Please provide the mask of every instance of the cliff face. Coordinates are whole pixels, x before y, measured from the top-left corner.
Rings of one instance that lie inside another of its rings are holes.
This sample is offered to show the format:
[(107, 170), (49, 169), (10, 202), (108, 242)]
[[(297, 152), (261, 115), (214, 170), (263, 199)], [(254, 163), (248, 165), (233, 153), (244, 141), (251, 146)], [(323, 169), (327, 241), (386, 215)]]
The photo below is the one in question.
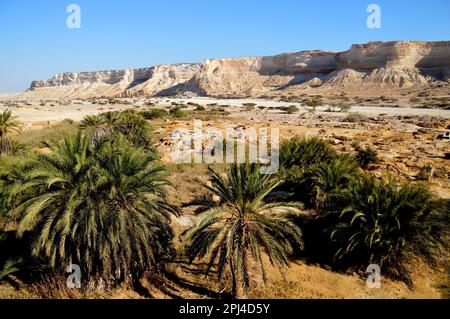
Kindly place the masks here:
[(297, 90), (307, 89), (360, 88), (364, 87), (397, 88), (428, 84), (432, 81), (447, 81), (450, 75), (450, 41), (444, 42), (376, 42), (354, 45), (346, 52), (306, 51), (264, 57), (209, 59), (200, 64), (184, 64), (160, 65), (148, 68), (108, 71), (57, 74), (47, 81), (33, 81), (29, 90), (24, 93), (25, 97), (56, 98), (79, 98), (109, 96), (152, 95), (169, 95), (186, 92), (202, 95), (244, 95), (268, 92), (274, 90), (292, 89)]
[(422, 68), (450, 67), (450, 41), (444, 42), (374, 42), (364, 45), (353, 45), (350, 50), (339, 55), (341, 62), (339, 66), (345, 68), (351, 67), (370, 70), (389, 67)]
[(125, 82), (132, 83), (136, 81), (144, 81), (149, 78), (152, 73), (152, 68), (142, 68), (140, 69), (132, 69), (109, 71), (104, 71), (86, 72), (76, 73), (70, 72), (57, 74), (48, 80), (42, 80), (32, 81), (31, 88), (63, 86), (73, 85), (90, 84), (100, 83), (105, 84), (115, 84), (121, 82)]
[(200, 64), (174, 64), (172, 65), (159, 65), (152, 68), (148, 77), (141, 84), (134, 86), (128, 90), (128, 94), (137, 94), (158, 95), (156, 94), (165, 95), (175, 94), (178, 89), (182, 90), (187, 81), (191, 80), (194, 76), (200, 72)]

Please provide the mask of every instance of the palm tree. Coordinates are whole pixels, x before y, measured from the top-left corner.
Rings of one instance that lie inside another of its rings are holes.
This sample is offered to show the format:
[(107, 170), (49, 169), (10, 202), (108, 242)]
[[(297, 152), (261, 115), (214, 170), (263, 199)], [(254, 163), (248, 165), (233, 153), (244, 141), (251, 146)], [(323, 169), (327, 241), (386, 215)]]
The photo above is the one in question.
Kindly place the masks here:
[(340, 192), (348, 187), (360, 174), (358, 163), (350, 156), (346, 154), (338, 154), (337, 157), (329, 162), (322, 162), (312, 168), (305, 180), (310, 186), (312, 190), (310, 195), (311, 195), (315, 208), (323, 208), (331, 202), (333, 207), (335, 204), (335, 198)]
[(10, 276), (20, 271), (22, 267), (22, 260), (20, 259), (14, 260), (16, 259), (7, 259), (0, 270), (0, 282), (7, 279), (10, 279)]
[(120, 112), (108, 112), (97, 115), (87, 115), (82, 121), (80, 126), (81, 128), (92, 132), (93, 139), (94, 143), (100, 143), (102, 140), (107, 139), (118, 134), (123, 134), (132, 145), (146, 148), (149, 150), (154, 151), (150, 135), (152, 129), (141, 113), (131, 109)]
[(352, 183), (350, 187), (341, 193), (341, 202), (347, 203), (345, 207), (340, 213), (337, 224), (329, 225), (329, 232), (336, 248), (336, 258), (351, 264), (367, 265), (372, 263), (380, 266), (386, 274), (391, 274), (404, 280), (411, 287), (412, 283), (404, 264), (412, 252), (422, 256), (432, 262), (440, 251), (440, 247), (448, 247), (445, 235), (448, 231), (450, 217), (448, 208), (443, 207), (424, 186), (409, 184), (399, 184), (390, 176), (381, 180), (371, 177), (366, 177)]
[(97, 115), (86, 115), (82, 121), (81, 122), (80, 127), (84, 129), (92, 128), (96, 128), (100, 126), (105, 122), (103, 118), (101, 116)]
[(7, 110), (0, 113), (0, 154), (8, 152), (9, 150), (10, 141), (7, 137), (7, 135), (13, 132), (20, 132), (21, 128), (21, 122), (17, 120), (17, 117), (12, 115), (11, 111)]
[(168, 214), (173, 211), (164, 201), (166, 181), (164, 177), (164, 168), (153, 165), (153, 156), (147, 154), (140, 149), (132, 148), (124, 138), (119, 136), (114, 142), (107, 141), (97, 145), (93, 145), (91, 136), (78, 134), (74, 136), (66, 136), (62, 143), (51, 144), (51, 154), (38, 154), (26, 159), (20, 166), (21, 174), (14, 183), (9, 183), (9, 190), (15, 200), (16, 207), (12, 210), (12, 217), (19, 221), (17, 232), (20, 237), (26, 232), (31, 232), (35, 239), (31, 247), (33, 256), (46, 256), (52, 268), (61, 269), (71, 264), (78, 264), (88, 276), (100, 276), (109, 283), (122, 281), (129, 277), (136, 279), (146, 270), (157, 267), (163, 256), (171, 253), (172, 232)]
[(152, 145), (150, 137), (150, 133), (153, 129), (145, 119), (142, 114), (134, 110), (130, 109), (122, 112), (116, 128), (120, 133), (124, 134), (131, 143), (136, 146), (146, 147), (150, 146), (152, 149)]
[(365, 148), (357, 147), (356, 150), (355, 158), (361, 167), (362, 168), (367, 169), (371, 164), (375, 164), (379, 162), (378, 156), (378, 152), (374, 149), (370, 147)]
[(279, 172), (280, 178), (286, 182), (281, 185), (280, 191), (292, 194), (292, 199), (296, 201), (300, 201), (310, 206), (311, 188), (311, 182), (304, 183), (309, 174), (310, 175), (311, 168), (321, 163), (327, 163), (337, 156), (337, 152), (333, 149), (328, 141), (324, 139), (316, 137), (306, 138), (308, 137), (295, 137), (285, 141), (281, 144), (280, 151), (280, 164), (281, 168)]
[(312, 165), (332, 159), (336, 155), (336, 151), (333, 149), (328, 141), (324, 139), (316, 137), (306, 138), (308, 137), (296, 137), (285, 141), (281, 144), (280, 151), (280, 163), (283, 169), (289, 169), (293, 167), (297, 167), (301, 169), (305, 169)]
[(212, 175), (212, 186), (203, 185), (221, 200), (216, 206), (211, 202), (204, 201), (199, 223), (187, 232), (187, 237), (191, 242), (186, 251), (191, 263), (196, 258), (209, 257), (209, 266), (207, 270), (207, 276), (213, 266), (217, 264), (219, 281), (228, 265), (231, 276), (233, 296), (237, 296), (237, 283), (246, 295), (250, 284), (249, 269), (249, 263), (251, 259), (258, 264), (264, 280), (266, 282), (266, 273), (262, 259), (263, 253), (267, 254), (272, 265), (280, 268), (288, 265), (288, 257), (293, 245), (302, 246), (301, 230), (286, 217), (292, 214), (298, 214), (302, 205), (296, 202), (279, 202), (270, 197), (271, 193), (281, 182), (269, 176), (260, 174), (258, 165), (252, 164), (232, 164), (225, 177), (210, 168)]

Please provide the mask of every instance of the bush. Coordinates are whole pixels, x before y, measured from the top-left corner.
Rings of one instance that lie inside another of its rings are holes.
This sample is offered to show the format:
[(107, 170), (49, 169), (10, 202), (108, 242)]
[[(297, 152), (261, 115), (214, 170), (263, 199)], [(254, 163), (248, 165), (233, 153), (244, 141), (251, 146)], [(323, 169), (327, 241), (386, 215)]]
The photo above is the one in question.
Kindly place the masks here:
[(448, 202), (440, 201), (433, 197), (427, 188), (406, 183), (400, 185), (391, 177), (380, 179), (363, 174), (349, 183), (345, 188), (337, 192), (332, 199), (333, 205), (320, 209), (318, 215), (299, 217), (297, 223), (303, 231), (305, 246), (304, 254), (318, 262), (328, 264), (337, 270), (354, 270), (364, 272), (369, 264), (376, 264), (380, 266), (383, 274), (392, 278), (402, 280), (411, 288), (413, 284), (405, 265), (410, 262), (412, 257), (417, 256), (422, 257), (432, 265), (436, 264), (440, 255), (448, 248), (450, 215)]
[(143, 147), (150, 150), (153, 150), (153, 144), (151, 138), (152, 127), (149, 124), (145, 119), (141, 113), (131, 109), (129, 109), (112, 116), (112, 130), (117, 133), (123, 134), (132, 146), (139, 147)]
[(86, 115), (81, 122), (80, 127), (83, 129), (96, 128), (104, 124), (104, 120), (103, 116), (99, 115)]
[(206, 109), (204, 106), (198, 105), (197, 104), (195, 111), (205, 111)]
[(397, 184), (392, 177), (379, 180), (373, 177), (367, 177), (354, 183), (345, 191), (341, 193), (341, 201), (346, 204), (341, 211), (336, 214), (336, 224), (330, 224), (325, 232), (329, 234), (332, 245), (336, 248), (335, 259), (343, 261), (348, 266), (354, 265), (364, 267), (370, 264), (378, 264), (384, 273), (403, 280), (411, 287), (413, 283), (404, 264), (412, 254), (420, 255), (430, 262), (434, 262), (440, 250), (441, 245), (447, 246), (447, 240), (443, 235), (448, 232), (449, 220), (449, 210), (437, 202), (426, 187), (407, 184)]
[(291, 105), (282, 109), (284, 110), (284, 111), (289, 114), (293, 114), (299, 112), (300, 109), (296, 106), (295, 105)]
[(73, 124), (74, 122), (75, 121), (69, 118), (67, 118), (63, 120), (64, 123)]
[(343, 122), (357, 123), (364, 122), (370, 122), (370, 119), (365, 115), (358, 113), (354, 112), (356, 113), (351, 113), (346, 116), (343, 120)]
[(174, 107), (176, 108), (173, 108), (169, 111), (170, 115), (174, 118), (182, 118), (186, 117), (186, 113), (182, 111), (179, 107)]
[(370, 165), (378, 163), (379, 159), (378, 158), (378, 153), (375, 149), (368, 147), (364, 149), (362, 148), (357, 148), (355, 158), (356, 160), (362, 168), (368, 168)]
[[(3, 187), (1, 181), (0, 184), (0, 230), (1, 230), (6, 221), (6, 217), (8, 213), (12, 207), (12, 203), (4, 187)], [(1, 232), (0, 235), (1, 237)]]
[(143, 112), (138, 112), (132, 109), (129, 109), (122, 112), (107, 112), (96, 115), (87, 115), (82, 121), (80, 127), (92, 133), (93, 142), (96, 144), (107, 139), (114, 139), (119, 134), (124, 135), (130, 143), (132, 145), (142, 147), (149, 149), (153, 149), (153, 145), (151, 139), (151, 134), (152, 128), (146, 120), (145, 120)]
[(307, 168), (315, 164), (325, 161), (331, 160), (336, 155), (336, 151), (331, 146), (327, 140), (318, 137), (306, 138), (295, 137), (285, 141), (281, 144), (280, 151), (280, 163), (283, 168), (288, 169), (294, 166), (302, 168)]
[(322, 105), (323, 104), (321, 100), (320, 99), (312, 98), (313, 99), (309, 99), (305, 101), (305, 103), (307, 106), (315, 108)]
[(337, 198), (342, 191), (346, 190), (349, 185), (360, 177), (360, 170), (357, 162), (348, 154), (339, 154), (329, 162), (322, 162), (312, 167), (307, 174), (308, 177), (304, 179), (305, 187), (308, 191), (304, 194), (308, 204), (314, 207), (322, 210), (335, 207)]
[(255, 109), (256, 105), (255, 103), (244, 103), (243, 106), (245, 107), (245, 111), (251, 111)]
[(147, 120), (151, 120), (155, 119), (164, 118), (169, 116), (169, 113), (164, 109), (154, 108), (156, 109), (152, 109), (148, 110), (142, 112), (143, 117)]
[(337, 154), (335, 150), (330, 145), (328, 141), (317, 137), (309, 138), (302, 138), (296, 137), (282, 143), (280, 149), (280, 166), (281, 168), (279, 172), (281, 179), (285, 181), (278, 190), (289, 194), (288, 199), (302, 202), (309, 207), (315, 207), (314, 192), (314, 187), (312, 170), (322, 163), (327, 163), (336, 158)]

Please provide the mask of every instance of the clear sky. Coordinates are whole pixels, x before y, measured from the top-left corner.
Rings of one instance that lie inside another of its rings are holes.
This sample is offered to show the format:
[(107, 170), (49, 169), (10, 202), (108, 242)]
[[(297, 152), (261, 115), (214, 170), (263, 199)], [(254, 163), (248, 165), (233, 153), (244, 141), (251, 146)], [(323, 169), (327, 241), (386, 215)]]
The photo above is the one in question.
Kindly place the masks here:
[[(293, 0), (125, 0), (0, 0), (0, 92), (14, 92), (26, 89), (33, 79), (46, 79), (59, 72), (117, 69), (132, 67), (147, 67), (156, 64), (183, 62), (199, 62), (206, 58), (269, 55), (310, 49), (347, 50), (351, 44), (383, 40), (422, 40), (427, 41), (450, 40), (450, 0), (317, 0), (313, 1)], [(366, 25), (366, 8), (371, 2), (381, 6), (381, 29), (369, 29)], [(81, 7), (81, 29), (70, 29), (66, 27), (67, 6), (74, 3)]]

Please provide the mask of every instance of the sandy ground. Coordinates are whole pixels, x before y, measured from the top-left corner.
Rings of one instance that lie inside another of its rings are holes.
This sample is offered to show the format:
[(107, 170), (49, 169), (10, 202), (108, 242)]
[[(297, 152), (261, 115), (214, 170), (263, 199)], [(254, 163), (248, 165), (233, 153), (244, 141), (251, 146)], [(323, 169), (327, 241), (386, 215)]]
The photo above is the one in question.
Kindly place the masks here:
[[(450, 118), (450, 111), (448, 110), (437, 109), (413, 108), (404, 107), (400, 108), (377, 106), (352, 106), (351, 112), (356, 112), (368, 115), (378, 115), (382, 114), (393, 115), (413, 115), (417, 116), (422, 115), (437, 116), (441, 116), (446, 118)], [(241, 106), (245, 103), (253, 103), (259, 106), (270, 107), (285, 107), (291, 105), (295, 105), (305, 109), (308, 107), (301, 106), (299, 103), (285, 102), (280, 102), (271, 100), (257, 99), (219, 99), (199, 97), (198, 98), (182, 99), (174, 99), (174, 101), (182, 103), (191, 102), (203, 105), (214, 103), (220, 105)], [(328, 106), (317, 107), (317, 111), (324, 111), (328, 109)]]
[[(65, 105), (54, 103), (54, 106), (49, 105), (41, 106), (35, 102), (30, 105), (23, 105), (19, 103), (19, 107), (15, 106), (10, 106), (6, 103), (0, 103), (0, 112), (7, 109), (12, 111), (22, 121), (26, 123), (42, 122), (47, 121), (60, 121), (65, 119), (80, 120), (87, 115), (96, 114), (112, 110), (123, 110), (134, 106), (132, 105), (142, 106), (143, 102), (137, 101), (131, 105), (120, 104), (106, 105), (91, 104), (87, 102), (82, 102), (85, 104), (71, 104)], [(225, 107), (241, 107), (246, 103), (254, 103), (259, 106), (270, 107), (285, 107), (291, 105), (296, 105), (306, 110), (308, 108), (297, 103), (281, 102), (271, 100), (255, 99), (220, 99), (200, 97), (183, 99), (177, 98), (173, 99), (165, 98), (154, 98), (146, 99), (145, 101), (154, 103), (159, 106), (170, 107), (172, 102), (185, 104), (189, 102), (196, 103), (202, 105), (215, 104)], [(445, 118), (450, 119), (450, 110), (436, 109), (425, 109), (406, 107), (396, 108), (392, 107), (372, 106), (353, 106), (350, 111), (373, 116), (383, 114), (387, 115), (418, 116), (424, 115), (433, 116), (439, 116)], [(329, 106), (322, 106), (316, 109), (319, 113), (327, 110)]]

